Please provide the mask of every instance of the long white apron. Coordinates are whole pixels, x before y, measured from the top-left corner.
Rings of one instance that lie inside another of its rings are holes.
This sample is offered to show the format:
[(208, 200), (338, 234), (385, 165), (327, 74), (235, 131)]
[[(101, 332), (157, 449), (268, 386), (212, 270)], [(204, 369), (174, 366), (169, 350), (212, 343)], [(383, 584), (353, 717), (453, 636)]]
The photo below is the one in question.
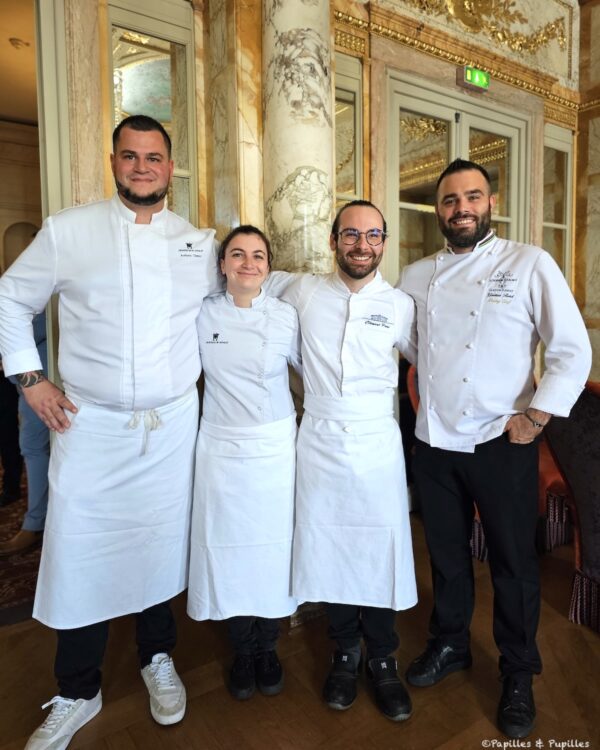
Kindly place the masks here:
[(186, 395), (160, 408), (132, 414), (78, 402), (79, 412), (71, 418), (71, 426), (64, 434), (56, 434), (49, 469), (50, 496), (33, 616), (45, 624), (58, 629), (76, 628), (142, 610), (172, 598), (187, 586), (189, 534), (194, 448), (198, 422), (198, 398), (195, 386)]
[(238, 428), (217, 426), (202, 419), (197, 445), (191, 540), (191, 554), (187, 612), (195, 620), (212, 619), (218, 620), (240, 615), (251, 615), (272, 618), (287, 616), (296, 610), (297, 602), (291, 595), (291, 556), (293, 531), (296, 421), (294, 413), (287, 418), (261, 425)]
[(306, 394), (304, 403), (305, 412), (298, 435), (296, 515), (293, 556), (293, 593), (299, 602), (320, 601), (389, 608), (398, 610), (412, 607), (417, 601), (404, 462), (399, 427), (393, 415), (391, 396), (377, 394), (346, 397), (319, 397)]

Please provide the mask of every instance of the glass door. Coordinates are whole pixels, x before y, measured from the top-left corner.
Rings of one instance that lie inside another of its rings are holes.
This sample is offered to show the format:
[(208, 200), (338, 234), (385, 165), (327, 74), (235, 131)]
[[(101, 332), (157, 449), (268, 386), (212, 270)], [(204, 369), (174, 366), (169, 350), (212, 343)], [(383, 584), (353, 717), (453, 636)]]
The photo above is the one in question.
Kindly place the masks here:
[(480, 104), (471, 97), (433, 87), (426, 89), (390, 75), (390, 120), (388, 130), (390, 150), (386, 208), (390, 234), (382, 271), (389, 283), (396, 283), (402, 267), (442, 248), (445, 241), (439, 230), (435, 213), (435, 187), (440, 173), (455, 158), (464, 158), (482, 164), (490, 174), (492, 189), (498, 198), (492, 225), (499, 236), (524, 242), (528, 218), (528, 205), (526, 201), (528, 137), (530, 128), (528, 117), (494, 110), (487, 102)]

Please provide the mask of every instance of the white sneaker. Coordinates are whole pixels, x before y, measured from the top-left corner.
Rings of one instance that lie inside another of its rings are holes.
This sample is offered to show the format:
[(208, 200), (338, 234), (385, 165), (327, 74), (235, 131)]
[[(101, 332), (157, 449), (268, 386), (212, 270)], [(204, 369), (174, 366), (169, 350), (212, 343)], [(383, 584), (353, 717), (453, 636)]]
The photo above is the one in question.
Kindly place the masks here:
[(41, 707), (44, 709), (52, 705), (52, 710), (45, 720), (31, 736), (24, 750), (65, 750), (76, 732), (98, 714), (102, 707), (101, 691), (91, 700), (79, 699), (75, 700), (56, 696)]
[(175, 669), (173, 661), (165, 652), (154, 655), (151, 663), (140, 671), (149, 693), (151, 714), (155, 721), (162, 725), (170, 725), (181, 721), (185, 713), (186, 707), (186, 693), (185, 688)]

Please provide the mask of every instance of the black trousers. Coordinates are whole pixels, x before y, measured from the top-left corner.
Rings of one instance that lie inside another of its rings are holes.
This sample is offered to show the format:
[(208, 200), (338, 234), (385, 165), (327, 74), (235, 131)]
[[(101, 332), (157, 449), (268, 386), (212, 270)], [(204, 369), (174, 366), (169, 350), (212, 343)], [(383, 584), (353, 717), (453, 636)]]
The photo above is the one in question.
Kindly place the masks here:
[(473, 454), (437, 449), (417, 440), (413, 464), (413, 470), (419, 496), (432, 569), (434, 604), (430, 625), (432, 635), (442, 643), (447, 643), (461, 650), (469, 648), (469, 631), (474, 605), (474, 583), (470, 541), (474, 512), (473, 501), (477, 503), (488, 549), (489, 564), (494, 591), (493, 634), (500, 653), (499, 667), (502, 674), (541, 672), (541, 661), (535, 640), (540, 611), (539, 569), (535, 544), (535, 534), (538, 515), (538, 447), (536, 442), (526, 445), (510, 443), (506, 434), (477, 446)]
[(359, 645), (364, 637), (367, 653), (367, 659), (376, 658), (385, 658), (392, 654), (398, 646), (399, 640), (394, 628), (396, 612), (392, 609), (329, 603), (326, 606), (329, 621), (328, 636), (335, 640), (341, 651), (347, 651)]
[(235, 616), (227, 620), (228, 633), (234, 650), (236, 654), (252, 656), (262, 652), (275, 650), (281, 627), (278, 619), (267, 618), (252, 616)]
[(10, 496), (20, 496), (20, 484), (23, 462), (19, 447), (18, 398), (18, 393), (14, 384), (10, 382), (0, 369), (0, 456), (4, 472), (3, 479), (3, 491)]
[[(60, 695), (66, 698), (91, 700), (97, 693), (101, 686), (101, 669), (109, 631), (109, 620), (74, 629), (57, 630), (58, 641), (55, 663), (55, 675), (58, 682)], [(136, 615), (136, 639), (141, 668), (147, 667), (156, 653), (170, 653), (176, 642), (176, 624), (168, 601), (149, 608)]]

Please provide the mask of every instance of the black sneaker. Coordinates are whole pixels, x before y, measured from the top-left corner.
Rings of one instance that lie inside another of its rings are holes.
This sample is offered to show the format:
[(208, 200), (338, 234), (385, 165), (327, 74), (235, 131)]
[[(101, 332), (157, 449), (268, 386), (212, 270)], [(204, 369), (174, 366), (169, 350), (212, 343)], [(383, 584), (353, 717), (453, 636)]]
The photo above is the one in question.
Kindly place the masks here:
[(246, 700), (252, 697), (255, 692), (256, 685), (255, 674), (254, 657), (250, 655), (236, 654), (235, 658), (230, 671), (228, 688), (231, 695), (238, 700)]
[(353, 704), (357, 695), (357, 680), (361, 665), (356, 666), (356, 660), (353, 654), (337, 650), (332, 657), (332, 666), (323, 689), (323, 697), (328, 706), (337, 710), (346, 710)]
[(532, 676), (524, 673), (505, 676), (502, 694), (498, 708), (497, 718), (498, 728), (509, 738), (521, 739), (527, 737), (531, 732), (534, 726), (536, 712), (532, 689)]
[(469, 668), (472, 663), (471, 651), (457, 651), (453, 646), (440, 644), (433, 639), (428, 642), (426, 650), (410, 664), (407, 670), (406, 675), (407, 682), (411, 685), (419, 687), (426, 687), (434, 685), (453, 672)]
[(409, 694), (397, 674), (397, 661), (392, 657), (384, 658), (373, 658), (368, 661), (367, 668), (367, 674), (372, 681), (377, 706), (385, 716), (395, 721), (402, 721), (408, 719), (412, 712), (412, 704)]
[(275, 650), (269, 650), (256, 655), (254, 663), (256, 678), (256, 683), (261, 693), (267, 696), (273, 696), (278, 694), (282, 691), (284, 682), (283, 671), (282, 666)]

